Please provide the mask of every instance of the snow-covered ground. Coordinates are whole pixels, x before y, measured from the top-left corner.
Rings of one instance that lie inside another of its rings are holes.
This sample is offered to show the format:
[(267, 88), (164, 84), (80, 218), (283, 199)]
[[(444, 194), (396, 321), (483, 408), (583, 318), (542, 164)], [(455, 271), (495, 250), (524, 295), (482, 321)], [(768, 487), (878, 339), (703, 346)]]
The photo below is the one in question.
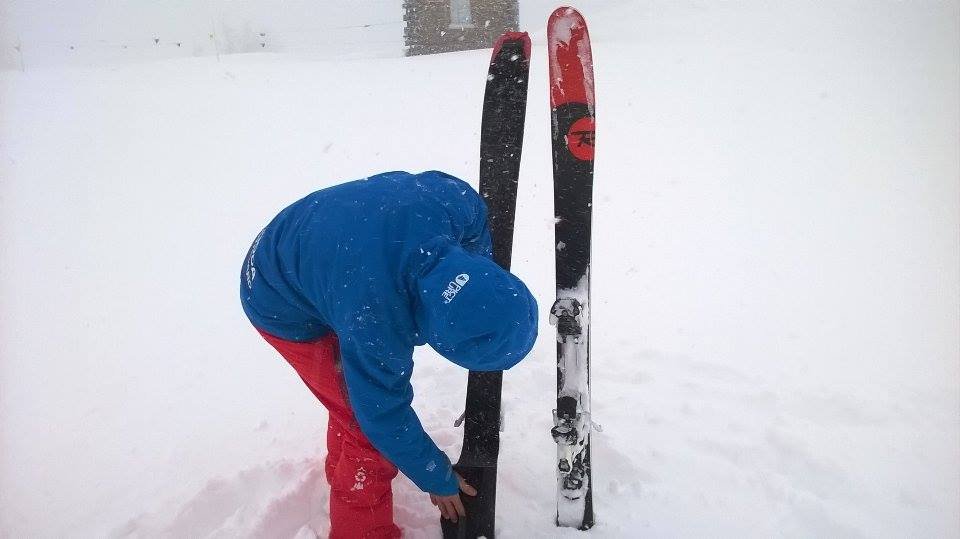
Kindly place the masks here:
[[(960, 525), (960, 14), (957, 2), (618, 2), (582, 3), (594, 40), (598, 102), (593, 293), (594, 410), (605, 431), (595, 437), (596, 537), (860, 537), (959, 537)], [(255, 233), (281, 206), (319, 187), (385, 170), (443, 169), (476, 183), (479, 111), (489, 50), (429, 57), (326, 60), (290, 55), (254, 54), (0, 73), (0, 537), (310, 537), (328, 530), (322, 462), (326, 414), (288, 366), (251, 330), (238, 305), (239, 263)], [(506, 427), (501, 454), (498, 531), (501, 537), (582, 537), (552, 525), (554, 446), (549, 434), (554, 386), (553, 332), (545, 317), (533, 354), (505, 376)], [(552, 4), (524, 3), (523, 19), (535, 42), (513, 266), (547, 309), (553, 295), (550, 151), (543, 27)], [(461, 432), (451, 425), (461, 410), (466, 373), (425, 349), (417, 354), (416, 408), (438, 443), (456, 457)], [(396, 481), (397, 520), (410, 537), (437, 537), (439, 518), (425, 496), (403, 477)]]

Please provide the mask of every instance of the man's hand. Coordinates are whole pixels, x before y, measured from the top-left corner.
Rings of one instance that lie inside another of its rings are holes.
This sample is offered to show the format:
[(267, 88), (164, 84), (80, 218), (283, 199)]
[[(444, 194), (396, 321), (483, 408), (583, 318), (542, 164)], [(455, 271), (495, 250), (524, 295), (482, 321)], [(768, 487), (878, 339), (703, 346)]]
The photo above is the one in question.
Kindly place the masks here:
[[(458, 521), (459, 516), (467, 516), (459, 493), (448, 496), (443, 496), (430, 494), (430, 499), (432, 504), (438, 507), (443, 518), (448, 519), (454, 522)], [(475, 488), (465, 482), (459, 474), (455, 474), (458, 481), (460, 490), (464, 493), (470, 496), (474, 496), (478, 493)]]

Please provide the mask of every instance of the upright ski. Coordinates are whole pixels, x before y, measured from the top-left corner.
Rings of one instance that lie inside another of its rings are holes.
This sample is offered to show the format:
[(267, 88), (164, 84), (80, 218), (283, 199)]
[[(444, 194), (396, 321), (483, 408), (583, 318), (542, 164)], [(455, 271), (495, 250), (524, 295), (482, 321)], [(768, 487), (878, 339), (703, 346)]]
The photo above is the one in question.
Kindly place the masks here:
[(557, 299), (551, 310), (550, 322), (557, 327), (557, 398), (552, 435), (557, 444), (557, 525), (588, 530), (594, 523), (590, 444), (590, 432), (593, 425), (590, 416), (590, 276), (592, 194), (595, 137), (593, 68), (590, 43), (586, 24), (580, 13), (568, 6), (554, 10), (548, 21), (547, 38), (548, 43), (553, 153)]
[[(504, 33), (495, 44), (489, 68), (483, 105), (480, 150), (480, 193), (487, 204), (488, 220), (492, 235), (494, 260), (505, 269), (510, 269), (518, 178), (526, 108), (528, 71), (531, 46), (528, 34), (522, 33)], [(494, 537), (497, 465), (499, 446), (502, 372), (471, 372), (469, 373), (464, 418), (464, 440), (460, 458), (454, 469), (479, 491), (476, 497), (462, 496), (467, 514), (456, 523), (441, 520), (444, 539)]]

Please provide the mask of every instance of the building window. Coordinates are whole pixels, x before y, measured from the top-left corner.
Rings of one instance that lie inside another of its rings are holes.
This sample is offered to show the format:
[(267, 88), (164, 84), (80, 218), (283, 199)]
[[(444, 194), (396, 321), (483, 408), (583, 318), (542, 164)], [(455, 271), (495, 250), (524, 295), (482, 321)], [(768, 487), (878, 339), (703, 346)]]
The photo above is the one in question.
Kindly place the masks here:
[(450, 28), (474, 28), (471, 6), (470, 0), (451, 0), (450, 5)]

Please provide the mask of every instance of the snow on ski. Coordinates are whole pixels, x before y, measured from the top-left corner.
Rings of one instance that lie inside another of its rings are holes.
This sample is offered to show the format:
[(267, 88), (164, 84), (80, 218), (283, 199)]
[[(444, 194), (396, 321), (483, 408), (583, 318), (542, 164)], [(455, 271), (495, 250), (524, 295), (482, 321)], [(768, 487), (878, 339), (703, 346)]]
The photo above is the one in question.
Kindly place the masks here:
[(590, 415), (590, 270), (593, 164), (595, 139), (593, 66), (589, 37), (584, 19), (574, 8), (560, 7), (550, 16), (547, 29), (553, 154), (557, 300), (551, 309), (550, 322), (557, 327), (557, 407), (554, 411), (553, 437), (557, 444), (557, 525), (588, 530), (594, 524), (592, 479), (590, 453), (590, 432), (593, 425)]

